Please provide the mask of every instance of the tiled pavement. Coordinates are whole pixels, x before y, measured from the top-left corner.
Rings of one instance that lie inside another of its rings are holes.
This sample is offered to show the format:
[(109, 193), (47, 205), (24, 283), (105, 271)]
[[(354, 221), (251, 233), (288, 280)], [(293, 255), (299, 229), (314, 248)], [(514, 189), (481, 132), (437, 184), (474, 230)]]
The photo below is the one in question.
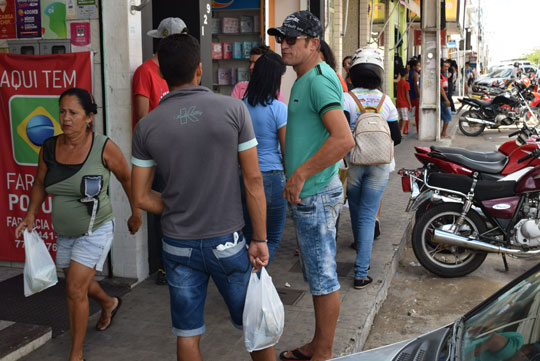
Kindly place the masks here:
[[(376, 312), (384, 300), (396, 268), (404, 241), (410, 218), (404, 211), (409, 195), (402, 193), (400, 177), (393, 171), (383, 198), (383, 206), (381, 216), (381, 236), (374, 243), (370, 275), (374, 278), (374, 283), (362, 290), (356, 290), (352, 287), (355, 252), (350, 248), (352, 237), (348, 208), (344, 208), (341, 215), (338, 239), (338, 252), (337, 259), (340, 271), (340, 284), (341, 310), (334, 343), (335, 357), (361, 351)], [(176, 338), (171, 332), (168, 291), (166, 286), (157, 286), (150, 278), (136, 286), (124, 298), (124, 303), (111, 328), (105, 332), (98, 332), (93, 329), (99, 314), (94, 315), (90, 318), (85, 344), (85, 359), (91, 361), (100, 360), (175, 360)], [(297, 347), (311, 339), (314, 327), (314, 317), (311, 297), (299, 271), (298, 258), (295, 254), (295, 237), (292, 221), (288, 218), (280, 247), (269, 270), (277, 289), (286, 292), (281, 294), (285, 304), (285, 331), (275, 351)], [(230, 324), (227, 310), (215, 287), (211, 283), (207, 297), (205, 319), (207, 330), (201, 341), (201, 347), (205, 360), (250, 360), (244, 348), (242, 334)], [(66, 360), (70, 350), (70, 335), (67, 333), (52, 340), (23, 359), (27, 361), (49, 361)], [(419, 165), (413, 154), (413, 146), (433, 144), (418, 142), (413, 135), (396, 147), (396, 170), (403, 167), (415, 167)], [(451, 133), (456, 131), (454, 122)], [(448, 140), (440, 143), (448, 145)]]

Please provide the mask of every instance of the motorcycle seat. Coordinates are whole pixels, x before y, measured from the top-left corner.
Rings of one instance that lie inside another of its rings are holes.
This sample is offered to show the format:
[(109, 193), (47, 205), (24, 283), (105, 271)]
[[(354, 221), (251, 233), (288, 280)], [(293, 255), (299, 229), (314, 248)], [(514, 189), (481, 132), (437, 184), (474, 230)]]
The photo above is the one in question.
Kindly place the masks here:
[[(494, 199), (515, 196), (515, 181), (499, 181), (479, 180), (476, 185), (474, 190), (475, 198), (481, 201), (489, 199)], [(466, 194), (470, 191), (473, 180), (473, 178), (465, 175), (442, 173), (431, 173), (428, 178), (428, 185), (434, 187), (447, 189), (457, 191)]]
[(474, 104), (475, 104), (481, 107), (485, 107), (491, 105), (493, 101), (493, 100), (486, 101), (484, 100), (472, 98), (465, 98), (464, 101), (465, 103)]
[(507, 156), (497, 151), (491, 152), (481, 152), (471, 151), (467, 149), (462, 148), (448, 147), (432, 146), (429, 148), (433, 151), (445, 154), (460, 154), (469, 159), (474, 160), (488, 162), (500, 162), (507, 159)]
[(508, 160), (508, 158), (501, 159), (500, 161), (492, 161), (494, 162), (485, 161), (473, 160), (462, 155), (463, 154), (441, 153), (430, 153), (430, 155), (455, 163), (476, 171), (485, 173), (494, 174), (500, 174), (504, 168)]

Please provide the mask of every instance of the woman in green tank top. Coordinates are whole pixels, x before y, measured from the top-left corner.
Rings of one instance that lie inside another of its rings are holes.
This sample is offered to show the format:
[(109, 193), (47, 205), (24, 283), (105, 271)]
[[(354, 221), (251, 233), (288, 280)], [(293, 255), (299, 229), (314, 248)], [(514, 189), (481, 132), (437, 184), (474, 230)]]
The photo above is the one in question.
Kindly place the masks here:
[(65, 91), (60, 97), (60, 123), (64, 134), (47, 139), (40, 150), (37, 174), (31, 192), (30, 203), (27, 214), (15, 230), (18, 237), (25, 229), (32, 230), (35, 217), (48, 193), (53, 196), (52, 218), (57, 240), (57, 266), (63, 268), (66, 275), (66, 287), (68, 308), (72, 338), (72, 346), (69, 361), (83, 360), (83, 345), (88, 322), (89, 310), (88, 295), (96, 300), (102, 307), (101, 316), (95, 328), (102, 331), (108, 328), (121, 304), (121, 298), (108, 296), (93, 278), (97, 270), (101, 271), (113, 237), (113, 212), (107, 192), (111, 170), (117, 177), (130, 201), (132, 214), (128, 221), (128, 228), (132, 234), (136, 233), (142, 223), (141, 210), (134, 207), (131, 201), (131, 179), (129, 167), (119, 147), (106, 137), (92, 132), (92, 123), (98, 108), (89, 93), (85, 89), (73, 88)]

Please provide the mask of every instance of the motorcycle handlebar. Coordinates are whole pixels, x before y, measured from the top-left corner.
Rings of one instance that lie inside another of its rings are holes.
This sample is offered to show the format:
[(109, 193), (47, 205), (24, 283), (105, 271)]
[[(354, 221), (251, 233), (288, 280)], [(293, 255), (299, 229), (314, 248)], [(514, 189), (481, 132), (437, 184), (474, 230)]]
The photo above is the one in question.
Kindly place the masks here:
[(519, 134), (520, 132), (521, 134), (521, 130), (517, 130), (519, 131), (516, 131), (512, 133), (509, 134), (508, 137), (512, 137)]

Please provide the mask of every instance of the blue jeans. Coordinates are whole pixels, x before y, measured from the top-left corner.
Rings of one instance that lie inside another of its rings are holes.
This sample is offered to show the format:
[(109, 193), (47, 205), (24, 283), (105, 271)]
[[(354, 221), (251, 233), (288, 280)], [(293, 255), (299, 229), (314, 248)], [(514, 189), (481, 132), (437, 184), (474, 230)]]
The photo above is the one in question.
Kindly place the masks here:
[[(284, 187), (286, 183), (286, 179), (283, 170), (270, 171), (262, 172), (264, 188), (266, 200), (266, 218), (267, 235), (269, 254), (269, 265), (273, 257), (279, 246), (286, 219), (286, 209), (287, 203), (283, 195)], [(253, 231), (247, 206), (245, 199), (245, 189), (242, 180), (242, 196), (245, 225), (243, 232), (248, 244), (251, 242)]]
[(389, 176), (390, 164), (383, 165), (361, 166), (350, 165), (348, 173), (347, 188), (347, 193), (349, 205), (352, 229), (355, 242), (357, 246), (357, 255), (355, 263), (355, 279), (365, 279), (367, 275), (370, 263), (376, 216), (384, 190), (388, 182)]
[(441, 120), (444, 122), (448, 122), (452, 121), (452, 116), (450, 111), (450, 107), (448, 107), (447, 108), (446, 103), (443, 99), (441, 102), (441, 111), (440, 109), (441, 115)]
[(241, 233), (236, 232), (225, 236), (199, 240), (179, 240), (163, 237), (163, 259), (169, 287), (170, 299), (170, 308), (174, 334), (180, 337), (190, 337), (200, 335), (205, 332), (204, 316), (204, 308), (209, 278), (211, 276), (219, 291), (227, 304), (233, 325), (238, 328), (242, 328), (242, 317), (251, 268), (245, 241)]
[(343, 187), (337, 174), (324, 189), (315, 195), (301, 199), (300, 204), (290, 204), (292, 215), (296, 230), (300, 261), (304, 278), (309, 284), (311, 294), (316, 296), (329, 294), (339, 290), (340, 286), (337, 277), (337, 265), (335, 260), (336, 252), (336, 221), (343, 204)]

